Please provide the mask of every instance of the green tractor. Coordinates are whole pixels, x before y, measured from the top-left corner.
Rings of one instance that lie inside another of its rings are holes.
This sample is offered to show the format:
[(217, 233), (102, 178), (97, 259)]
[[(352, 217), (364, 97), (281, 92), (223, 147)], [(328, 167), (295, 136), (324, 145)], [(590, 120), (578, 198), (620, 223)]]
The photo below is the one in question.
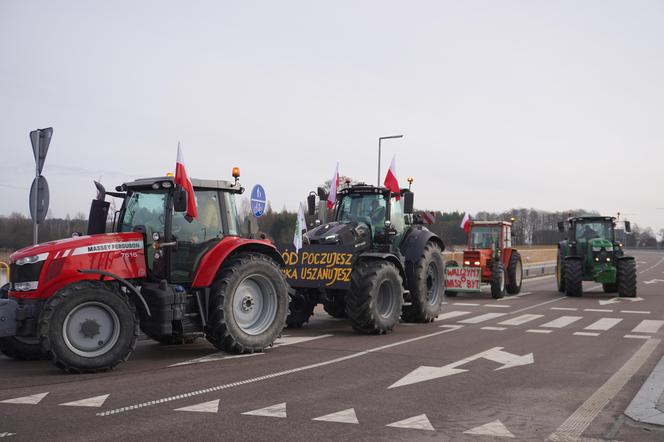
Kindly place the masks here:
[[(567, 240), (561, 241), (558, 246), (556, 273), (558, 292), (565, 292), (567, 296), (581, 296), (583, 292), (582, 281), (591, 281), (601, 283), (605, 293), (618, 293), (620, 297), (635, 297), (637, 281), (635, 261), (633, 257), (624, 255), (623, 245), (615, 239), (616, 218), (599, 216), (581, 216), (568, 218)], [(565, 232), (565, 222), (558, 222), (558, 228), (560, 232)], [(630, 222), (625, 220), (625, 231), (630, 232)]]

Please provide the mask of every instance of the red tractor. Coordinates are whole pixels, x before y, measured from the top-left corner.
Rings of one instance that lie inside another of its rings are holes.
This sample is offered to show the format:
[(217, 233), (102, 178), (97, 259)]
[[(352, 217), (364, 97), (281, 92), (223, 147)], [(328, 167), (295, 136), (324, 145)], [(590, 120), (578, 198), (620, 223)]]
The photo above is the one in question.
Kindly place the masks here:
[[(17, 359), (36, 359), (47, 357), (57, 366), (69, 373), (106, 371), (127, 360), (135, 347), (140, 330), (149, 337), (165, 344), (181, 343), (203, 336), (218, 349), (236, 353), (260, 352), (272, 344), (284, 327), (288, 311), (289, 294), (281, 270), (283, 260), (273, 244), (267, 241), (241, 237), (234, 196), (245, 190), (238, 184), (239, 170), (233, 169), (234, 182), (192, 179), (199, 217), (195, 219), (186, 216), (188, 193), (176, 185), (172, 176), (141, 179), (118, 186), (115, 192), (108, 192), (96, 182), (99, 194), (92, 204), (87, 235), (40, 244), (17, 251), (10, 256), (10, 284), (0, 300), (0, 352)], [(105, 233), (109, 206), (105, 194), (122, 200), (121, 209), (114, 214), (111, 233)]]
[(470, 221), (470, 230), (468, 236), (468, 249), (463, 251), (463, 267), (455, 261), (447, 261), (446, 266), (446, 296), (456, 296), (458, 292), (480, 292), (482, 283), (490, 284), (492, 297), (496, 299), (503, 298), (506, 292), (510, 294), (517, 294), (521, 291), (522, 279), (522, 263), (520, 255), (516, 249), (512, 248), (511, 222), (499, 221)]

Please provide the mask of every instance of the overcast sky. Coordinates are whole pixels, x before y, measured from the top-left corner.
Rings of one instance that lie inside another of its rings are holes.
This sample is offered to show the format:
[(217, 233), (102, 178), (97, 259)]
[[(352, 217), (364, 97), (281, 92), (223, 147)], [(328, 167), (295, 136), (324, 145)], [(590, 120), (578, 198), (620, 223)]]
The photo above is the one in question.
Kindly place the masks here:
[(35, 171), (28, 134), (31, 129), (54, 126), (54, 134), (44, 171), (50, 185), (52, 216), (87, 212), (94, 193), (92, 180), (100, 177), (108, 188), (135, 177), (160, 175), (175, 169), (177, 141), (181, 139), (190, 177), (229, 178), (232, 166), (241, 166), (244, 187), (263, 184), (273, 207), (294, 209), (307, 193), (332, 175), (337, 160), (342, 174), (375, 183), (378, 137), (404, 133), (404, 139), (384, 142), (383, 172), (396, 152), (399, 180), (413, 175), (416, 207), (452, 211), (502, 210), (520, 206), (551, 210), (586, 208), (613, 215), (619, 210), (640, 224), (664, 229), (664, 181), (664, 2), (660, 1), (311, 1), (151, 1), (33, 1), (1, 0), (0, 5), (0, 214), (28, 211), (28, 190)]

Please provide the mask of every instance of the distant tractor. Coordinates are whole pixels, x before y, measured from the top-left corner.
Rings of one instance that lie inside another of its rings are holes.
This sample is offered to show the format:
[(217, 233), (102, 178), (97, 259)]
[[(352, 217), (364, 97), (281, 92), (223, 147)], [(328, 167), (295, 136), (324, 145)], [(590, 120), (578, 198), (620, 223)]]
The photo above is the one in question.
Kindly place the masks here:
[(506, 293), (513, 294), (518, 294), (521, 290), (523, 274), (523, 269), (521, 257), (517, 250), (512, 247), (511, 223), (502, 221), (470, 221), (467, 250), (463, 251), (463, 267), (457, 261), (447, 261), (446, 266), (446, 295), (453, 297), (459, 292), (480, 292), (482, 283), (490, 284), (492, 298), (496, 299), (503, 298)]
[[(17, 359), (37, 359), (46, 357), (63, 370), (73, 373), (106, 371), (127, 360), (135, 347), (140, 330), (149, 337), (164, 344), (182, 343), (203, 336), (219, 349), (235, 353), (259, 352), (272, 344), (282, 331), (288, 312), (288, 289), (281, 272), (282, 258), (271, 242), (241, 237), (234, 197), (245, 190), (238, 184), (239, 170), (234, 169), (235, 182), (192, 179), (199, 215), (197, 219), (186, 218), (188, 194), (170, 176), (141, 179), (117, 186), (116, 192), (107, 192), (98, 184), (98, 197), (92, 204), (87, 235), (49, 242), (19, 250), (11, 255), (10, 285), (5, 298), (0, 300), (0, 352)], [(112, 233), (105, 233), (109, 203), (105, 201), (105, 194), (122, 199), (121, 209), (115, 214)]]
[[(303, 248), (297, 252), (289, 250), (282, 252), (286, 263), (284, 271), (293, 293), (287, 325), (298, 328), (308, 321), (317, 303), (321, 303), (329, 314), (335, 317), (347, 317), (357, 332), (369, 334), (383, 334), (391, 331), (401, 318), (407, 322), (430, 322), (439, 315), (443, 294), (444, 261), (442, 255), (445, 246), (441, 239), (422, 225), (413, 222), (413, 193), (408, 189), (401, 189), (397, 195), (386, 188), (362, 184), (349, 184), (339, 191), (332, 222), (320, 223), (305, 234)], [(316, 194), (309, 195), (309, 214), (313, 216), (316, 204)], [(327, 196), (322, 192), (318, 194), (323, 201)]]
[[(558, 245), (556, 275), (558, 292), (564, 292), (569, 296), (581, 296), (583, 292), (582, 281), (593, 281), (602, 284), (604, 292), (609, 293), (617, 292), (620, 297), (636, 297), (637, 285), (636, 263), (633, 257), (625, 255), (622, 244), (615, 239), (616, 218), (612, 217), (591, 216), (570, 217), (567, 222), (568, 229), (566, 231), (564, 222), (559, 222), (558, 227), (560, 232), (567, 232), (567, 240), (561, 241)], [(631, 232), (629, 221), (625, 221), (625, 232)]]

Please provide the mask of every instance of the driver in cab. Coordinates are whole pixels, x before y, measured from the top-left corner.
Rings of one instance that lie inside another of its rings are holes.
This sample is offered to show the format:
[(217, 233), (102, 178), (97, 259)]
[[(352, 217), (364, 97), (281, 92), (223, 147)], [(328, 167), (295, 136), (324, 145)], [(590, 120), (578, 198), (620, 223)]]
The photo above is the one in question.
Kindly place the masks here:
[(385, 214), (386, 210), (384, 206), (381, 206), (379, 200), (374, 200), (371, 205), (371, 209), (369, 214), (369, 218), (370, 218), (373, 225), (378, 225), (382, 224), (385, 218)]

